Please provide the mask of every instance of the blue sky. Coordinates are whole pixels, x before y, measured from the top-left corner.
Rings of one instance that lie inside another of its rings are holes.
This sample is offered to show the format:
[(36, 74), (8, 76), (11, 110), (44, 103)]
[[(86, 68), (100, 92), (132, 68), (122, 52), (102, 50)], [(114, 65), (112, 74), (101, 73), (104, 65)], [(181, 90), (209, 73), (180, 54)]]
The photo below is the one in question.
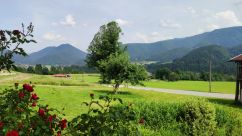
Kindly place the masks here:
[(48, 46), (56, 46), (62, 43), (69, 43), (80, 49), (85, 51), (88, 47), (94, 35), (98, 30), (100, 26), (110, 21), (115, 20), (119, 23), (123, 31), (124, 35), (122, 35), (121, 40), (123, 43), (144, 42), (153, 42), (161, 40), (184, 37), (220, 28), (242, 25), (242, 0), (160, 0), (37, 0), (1, 0), (0, 17), (0, 29), (13, 29), (20, 28), (22, 22), (26, 24), (33, 22), (35, 29), (34, 35), (38, 43), (34, 45), (29, 45), (25, 47), (26, 51), (30, 53), (31, 52), (37, 51)]

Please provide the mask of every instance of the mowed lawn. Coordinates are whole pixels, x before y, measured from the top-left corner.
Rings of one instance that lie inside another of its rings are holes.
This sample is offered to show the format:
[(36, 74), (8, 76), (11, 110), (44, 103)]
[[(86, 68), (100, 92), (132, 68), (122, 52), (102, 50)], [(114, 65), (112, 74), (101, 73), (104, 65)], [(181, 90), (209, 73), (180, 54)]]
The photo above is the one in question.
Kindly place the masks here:
[[(100, 84), (98, 83), (99, 79), (99, 74), (72, 74), (72, 76), (70, 79), (66, 78), (60, 78), (54, 77), (50, 75), (43, 75), (27, 74), (17, 73), (16, 75), (2, 76), (0, 74), (0, 83), (4, 84), (12, 82), (12, 83), (16, 82), (23, 83), (27, 83), (32, 82), (33, 84), (50, 85), (71, 86), (86, 86), (96, 84)], [(157, 80), (150, 80), (144, 82), (145, 87), (161, 88), (168, 89), (187, 90), (192, 91), (196, 91), (209, 92), (209, 83), (206, 81), (180, 81), (172, 82)], [(222, 93), (233, 94), (235, 93), (235, 82), (226, 82), (222, 81), (218, 82), (219, 81), (213, 82), (212, 83), (212, 92)], [(6, 79), (8, 80), (3, 80)]]
[[(70, 120), (79, 115), (87, 111), (87, 107), (81, 103), (90, 101), (89, 93), (94, 93), (96, 99), (101, 95), (105, 95), (111, 92), (113, 88), (109, 88), (98, 85), (86, 86), (67, 86), (45, 85), (36, 85), (35, 91), (40, 98), (39, 102), (44, 105), (48, 105), (52, 108), (58, 109), (62, 113), (64, 113), (63, 118)], [(151, 91), (136, 90), (132, 89), (125, 88), (121, 88), (118, 94), (113, 97), (122, 98), (125, 104), (134, 103), (145, 103), (154, 102), (162, 104), (172, 103), (176, 103), (180, 104), (189, 100), (201, 98), (201, 97), (188, 96), (184, 95), (178, 95), (174, 94), (162, 93)], [(228, 111), (233, 111), (237, 113), (242, 116), (242, 108), (233, 104), (233, 100), (227, 100), (211, 98), (203, 98), (214, 104), (214, 106), (224, 109)], [(4, 85), (0, 85), (0, 92), (5, 88), (11, 88), (10, 84), (6, 84)]]
[[(170, 89), (187, 90), (192, 91), (196, 91), (209, 92), (209, 83), (205, 81), (179, 81), (173, 82), (163, 81), (155, 80), (152, 80), (144, 82), (144, 85), (148, 87), (161, 88)], [(212, 92), (222, 93), (233, 94), (235, 93), (235, 82), (225, 82), (219, 81), (221, 82), (216, 81), (215, 83), (215, 81), (211, 83)]]

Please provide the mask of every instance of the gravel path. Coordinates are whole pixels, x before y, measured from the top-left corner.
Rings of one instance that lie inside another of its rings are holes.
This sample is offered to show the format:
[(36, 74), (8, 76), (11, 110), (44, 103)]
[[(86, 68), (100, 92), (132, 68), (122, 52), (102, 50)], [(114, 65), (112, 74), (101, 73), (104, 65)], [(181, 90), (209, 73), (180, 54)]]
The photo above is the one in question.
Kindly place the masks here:
[(156, 88), (144, 87), (130, 86), (127, 88), (138, 89), (138, 90), (151, 91), (161, 92), (168, 93), (176, 94), (191, 95), (195, 96), (210, 97), (217, 98), (230, 99), (234, 99), (235, 97), (235, 95), (233, 94), (228, 94), (216, 93), (200, 92), (194, 91), (178, 90), (166, 89)]

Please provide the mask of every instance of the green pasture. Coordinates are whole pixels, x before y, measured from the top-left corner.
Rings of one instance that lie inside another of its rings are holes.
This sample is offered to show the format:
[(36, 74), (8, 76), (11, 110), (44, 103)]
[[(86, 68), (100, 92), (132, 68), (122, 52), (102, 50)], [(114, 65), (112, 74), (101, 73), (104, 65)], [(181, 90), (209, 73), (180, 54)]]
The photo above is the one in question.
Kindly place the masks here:
[[(47, 104), (54, 108), (61, 110), (61, 112), (63, 108), (63, 113), (67, 115), (64, 118), (71, 119), (81, 113), (85, 112), (86, 108), (81, 102), (88, 102), (90, 99), (89, 94), (94, 93), (96, 98), (101, 95), (104, 95), (110, 92), (112, 88), (109, 88), (98, 85), (86, 86), (87, 85), (79, 86), (66, 86), (44, 85), (36, 85), (35, 91), (40, 98), (40, 104)], [(125, 88), (121, 88), (119, 94), (115, 95), (115, 96), (123, 99), (125, 103), (141, 103), (145, 102), (168, 103), (181, 103), (185, 102), (189, 100), (199, 98), (193, 96), (179, 95), (149, 91), (137, 90)], [(242, 115), (242, 108), (238, 106), (233, 105), (233, 100), (227, 100), (211, 98), (203, 98), (208, 100), (216, 106), (224, 109), (236, 111)], [(13, 87), (9, 84), (4, 84), (6, 85), (1, 85), (0, 89), (2, 90), (5, 88), (9, 88)]]
[[(99, 75), (97, 74), (73, 74), (72, 73), (71, 78), (62, 78), (54, 77), (50, 75), (44, 75), (26, 74), (18, 73), (14, 75), (1, 76), (0, 74), (0, 84), (7, 84), (16, 82), (21, 83), (27, 83), (32, 82), (33, 84), (46, 85), (69, 86), (89, 86), (94, 84), (98, 84), (99, 79)], [(168, 89), (187, 90), (192, 91), (196, 91), (209, 92), (209, 83), (206, 81), (180, 81), (172, 82), (157, 80), (150, 80), (143, 82), (145, 86), (146, 87), (161, 88)], [(231, 94), (234, 94), (235, 90), (235, 82), (229, 82), (219, 81), (221, 82), (215, 81), (217, 82), (212, 82), (212, 92)]]
[[(97, 96), (105, 94), (111, 91), (113, 88), (104, 87), (98, 83), (99, 78), (99, 74), (74, 74), (69, 78), (60, 78), (54, 77), (50, 75), (43, 75), (25, 74), (17, 73), (19, 74), (9, 76), (1, 77), (0, 80), (0, 90), (3, 90), (5, 88), (10, 88), (16, 82), (23, 84), (24, 83), (29, 83), (30, 81), (36, 86), (35, 89), (40, 98), (42, 104), (50, 104), (53, 108), (62, 109), (64, 108), (64, 113), (66, 114), (66, 118), (70, 119), (81, 113), (85, 112), (85, 106), (81, 103), (89, 100), (89, 93), (93, 93)], [(137, 90), (125, 88), (120, 88), (120, 93), (116, 97), (124, 98), (124, 101), (128, 103), (133, 102), (147, 102), (170, 103), (181, 103), (190, 99), (197, 98), (199, 97), (181, 95), (169, 94), (150, 91)], [(207, 82), (197, 81), (182, 81), (174, 82), (156, 81), (152, 80), (144, 83), (144, 84), (149, 87), (163, 88), (176, 89), (191, 90), (198, 91), (207, 91)], [(214, 82), (213, 85), (214, 89), (216, 88), (216, 92), (229, 93), (233, 93), (234, 87), (234, 83), (230, 82)], [(221, 106), (226, 109), (230, 109), (242, 112), (242, 109), (232, 105), (234, 101), (230, 100), (214, 99), (210, 98), (206, 98), (217, 106)]]
[(86, 85), (97, 84), (99, 79), (99, 75), (97, 74), (72, 74), (70, 78), (56, 77), (55, 77), (51, 75), (45, 75), (27, 74), (21, 74), (19, 73), (15, 75), (4, 76), (0, 76), (0, 83), (4, 84), (15, 83), (15, 82), (22, 83), (28, 83), (30, 82), (37, 85), (50, 85), (67, 86), (81, 86)]
[[(209, 83), (205, 81), (179, 81), (173, 82), (163, 81), (155, 80), (152, 80), (144, 82), (144, 85), (148, 87), (161, 88), (170, 89), (187, 90), (192, 91), (196, 91), (209, 92)], [(235, 93), (235, 82), (225, 82), (221, 81), (221, 82), (216, 81), (211, 83), (212, 87), (212, 92), (222, 93), (233, 94)]]
[[(56, 109), (63, 113), (62, 117), (70, 120), (79, 115), (83, 113), (87, 112), (87, 107), (82, 103), (90, 101), (89, 93), (94, 93), (96, 99), (101, 95), (111, 94), (112, 88), (107, 87), (103, 86), (98, 83), (99, 78), (99, 74), (80, 74), (74, 75), (70, 78), (59, 78), (48, 75), (40, 75), (24, 74), (18, 73), (18, 74), (9, 76), (1, 77), (0, 80), (0, 92), (7, 88), (12, 88), (15, 82), (21, 83), (20, 86), (24, 83), (28, 83), (31, 81), (35, 86), (35, 91), (40, 98), (39, 104), (47, 105), (51, 108)], [(148, 91), (131, 89), (127, 88), (120, 88), (119, 93), (114, 96), (122, 99), (125, 104), (129, 104), (132, 103), (138, 112), (143, 104), (154, 103), (159, 105), (167, 110), (166, 112), (172, 111), (172, 105), (179, 105), (185, 102), (195, 99), (199, 101), (199, 97), (183, 95), (179, 95), (166, 93), (161, 93), (153, 91)], [(145, 86), (161, 88), (179, 89), (190, 90), (205, 91), (207, 82), (193, 81), (187, 81), (171, 82), (157, 81), (151, 80), (153, 81), (145, 82)], [(212, 104), (217, 109), (221, 109), (227, 113), (237, 114), (242, 119), (242, 109), (240, 105), (235, 105), (233, 100), (228, 100), (212, 98), (201, 98), (206, 100)], [(149, 126), (141, 127), (141, 130), (144, 135), (180, 135), (177, 126), (176, 122), (170, 123), (169, 124), (169, 120), (164, 120), (164, 123), (166, 122), (169, 127), (165, 128), (162, 128), (159, 130), (154, 129)], [(233, 83), (227, 82), (216, 82), (217, 88), (220, 92), (228, 93), (222, 90), (233, 88)], [(149, 111), (148, 110), (149, 114), (153, 114), (153, 111)], [(166, 127), (166, 125), (162, 126)]]

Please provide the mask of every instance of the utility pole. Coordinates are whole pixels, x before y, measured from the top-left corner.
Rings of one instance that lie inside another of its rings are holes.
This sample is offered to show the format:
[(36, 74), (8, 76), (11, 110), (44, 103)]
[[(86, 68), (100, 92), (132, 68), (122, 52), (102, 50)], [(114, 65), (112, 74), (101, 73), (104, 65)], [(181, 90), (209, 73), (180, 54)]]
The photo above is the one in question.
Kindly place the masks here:
[(82, 74), (82, 82), (84, 82), (84, 71)]
[(209, 90), (210, 94), (212, 91), (211, 87), (212, 75), (212, 62), (211, 58), (212, 58), (211, 52), (210, 51), (209, 64)]

